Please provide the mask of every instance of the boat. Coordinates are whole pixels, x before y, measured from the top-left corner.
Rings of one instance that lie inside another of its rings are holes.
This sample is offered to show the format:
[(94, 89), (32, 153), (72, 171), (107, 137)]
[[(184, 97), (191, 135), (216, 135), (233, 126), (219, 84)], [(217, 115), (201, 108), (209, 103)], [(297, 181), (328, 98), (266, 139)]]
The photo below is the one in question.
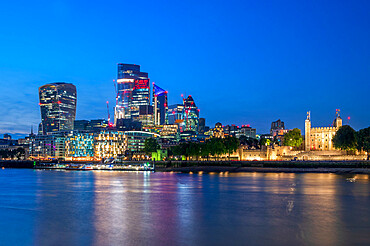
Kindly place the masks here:
[(90, 164), (70, 164), (66, 165), (65, 169), (68, 170), (76, 170), (80, 171), (87, 170), (94, 170), (92, 165)]

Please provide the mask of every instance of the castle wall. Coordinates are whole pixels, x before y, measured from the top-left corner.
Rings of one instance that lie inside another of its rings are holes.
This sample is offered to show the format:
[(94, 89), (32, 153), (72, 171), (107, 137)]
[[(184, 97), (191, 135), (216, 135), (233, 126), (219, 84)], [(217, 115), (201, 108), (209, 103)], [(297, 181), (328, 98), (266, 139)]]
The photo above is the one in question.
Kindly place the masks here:
[(338, 128), (334, 127), (318, 127), (316, 128), (311, 128), (310, 133), (310, 150), (333, 150), (335, 149), (332, 142), (332, 138), (333, 138)]

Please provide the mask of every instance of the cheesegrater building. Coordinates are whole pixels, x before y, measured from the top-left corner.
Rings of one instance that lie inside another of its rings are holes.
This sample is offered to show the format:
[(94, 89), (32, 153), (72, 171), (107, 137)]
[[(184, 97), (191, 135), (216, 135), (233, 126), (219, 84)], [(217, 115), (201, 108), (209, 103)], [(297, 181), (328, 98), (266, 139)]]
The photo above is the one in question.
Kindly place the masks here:
[(39, 88), (39, 103), (41, 112), (42, 126), (42, 134), (46, 134), (50, 132), (54, 132), (63, 131), (73, 130), (74, 120), (75, 120), (76, 112), (77, 95), (76, 88), (73, 84), (69, 83), (58, 82), (44, 85)]

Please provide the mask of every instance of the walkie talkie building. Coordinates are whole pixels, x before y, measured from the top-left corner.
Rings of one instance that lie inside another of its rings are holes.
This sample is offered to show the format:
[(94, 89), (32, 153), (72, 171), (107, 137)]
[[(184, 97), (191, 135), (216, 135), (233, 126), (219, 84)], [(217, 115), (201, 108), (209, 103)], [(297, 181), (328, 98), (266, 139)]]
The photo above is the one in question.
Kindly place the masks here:
[(70, 83), (66, 83), (58, 82), (44, 85), (39, 88), (39, 103), (41, 112), (42, 126), (42, 133), (46, 134), (50, 132), (73, 130), (73, 126), (76, 114), (76, 110), (77, 96), (76, 87)]

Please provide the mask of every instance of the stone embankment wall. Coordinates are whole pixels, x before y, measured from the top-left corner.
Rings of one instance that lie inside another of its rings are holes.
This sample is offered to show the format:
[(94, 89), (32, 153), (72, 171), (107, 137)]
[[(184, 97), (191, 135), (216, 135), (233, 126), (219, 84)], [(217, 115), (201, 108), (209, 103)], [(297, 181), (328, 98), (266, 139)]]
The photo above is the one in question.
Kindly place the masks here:
[(352, 155), (348, 155), (346, 151), (337, 150), (319, 151), (294, 151), (291, 147), (283, 146), (276, 146), (273, 148), (269, 146), (261, 149), (246, 149), (242, 147), (238, 149), (238, 151), (229, 156), (244, 161), (249, 161), (282, 160), (313, 160), (317, 161), (322, 160), (334, 160), (338, 161), (343, 160), (343, 161), (352, 160), (367, 160), (367, 153), (357, 153)]

